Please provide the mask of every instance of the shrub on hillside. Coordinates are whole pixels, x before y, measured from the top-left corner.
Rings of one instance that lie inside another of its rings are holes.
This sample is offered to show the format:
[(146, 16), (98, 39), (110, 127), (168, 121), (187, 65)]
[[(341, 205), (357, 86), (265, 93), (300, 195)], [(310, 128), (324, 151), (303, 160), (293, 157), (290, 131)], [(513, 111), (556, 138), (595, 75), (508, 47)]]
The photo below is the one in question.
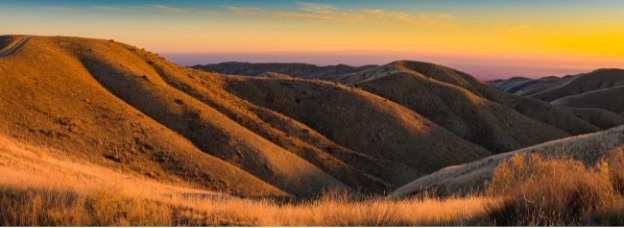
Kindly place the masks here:
[(504, 207), (493, 214), (498, 225), (518, 225), (522, 226), (531, 225), (545, 226), (558, 225), (585, 225), (592, 224), (596, 225), (621, 224), (621, 217), (623, 207), (622, 194), (624, 155), (621, 151), (617, 151), (602, 159), (593, 166), (588, 167), (581, 162), (570, 158), (546, 158), (537, 154), (528, 154), (516, 155), (509, 160), (500, 164), (494, 171), (492, 180), (486, 184), (487, 195), (504, 198)]

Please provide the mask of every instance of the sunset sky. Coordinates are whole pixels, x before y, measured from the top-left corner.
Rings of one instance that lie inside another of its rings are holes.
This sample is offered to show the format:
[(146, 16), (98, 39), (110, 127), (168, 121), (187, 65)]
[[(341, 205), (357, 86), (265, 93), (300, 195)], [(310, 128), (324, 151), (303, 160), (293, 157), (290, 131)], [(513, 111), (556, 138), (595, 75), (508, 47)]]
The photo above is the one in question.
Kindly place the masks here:
[(182, 65), (236, 60), (256, 62), (306, 62), (325, 65), (343, 63), (355, 65), (380, 64), (399, 59), (410, 59), (428, 61), (449, 65), (487, 79), (514, 76), (541, 76), (577, 73), (601, 67), (624, 67), (624, 1), (616, 0), (591, 1), (569, 0), (533, 1), (502, 1), (498, 0), (468, 1), (457, 0), (413, 1), (280, 1), (270, 0), (254, 1), (232, 0), (208, 1), (41, 1), (0, 1), (0, 31), (5, 34), (60, 35), (113, 39), (157, 52)]

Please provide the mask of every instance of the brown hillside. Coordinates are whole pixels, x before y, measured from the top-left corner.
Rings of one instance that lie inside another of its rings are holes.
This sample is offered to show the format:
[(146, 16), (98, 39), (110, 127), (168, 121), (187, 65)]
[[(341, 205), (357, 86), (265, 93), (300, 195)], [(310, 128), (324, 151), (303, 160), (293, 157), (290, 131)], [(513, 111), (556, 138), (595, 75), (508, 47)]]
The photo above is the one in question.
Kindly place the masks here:
[(0, 59), (0, 75), (4, 78), (0, 83), (0, 117), (0, 132), (23, 142), (55, 148), (78, 160), (84, 160), (125, 172), (136, 173), (162, 181), (201, 187), (213, 190), (249, 196), (258, 195), (286, 195), (286, 193), (266, 183), (244, 171), (204, 152), (196, 147), (188, 140), (121, 100), (100, 84), (88, 71), (78, 57), (83, 51), (97, 57), (95, 52), (106, 53), (106, 51), (88, 48), (84, 49), (83, 45), (96, 43), (93, 48), (110, 48), (121, 47), (119, 44), (101, 40), (90, 40), (70, 38), (56, 38), (32, 37), (25, 45), (15, 52)]
[(303, 196), (315, 194), (323, 188), (345, 188), (343, 184), (308, 162), (252, 132), (203, 102), (169, 85), (150, 63), (157, 65), (156, 59), (144, 59), (135, 54), (126, 45), (109, 46), (104, 43), (94, 42), (79, 47), (85, 50), (92, 48), (99, 48), (95, 57), (89, 58), (88, 53), (79, 52), (80, 58), (92, 75), (117, 96), (171, 129), (186, 137), (201, 149), (244, 169), (263, 180), (296, 195)]
[(524, 87), (524, 85), (531, 81), (533, 81), (529, 78), (521, 77), (511, 77), (513, 78), (505, 79), (500, 79), (492, 81), (490, 81), (491, 84), (507, 92), (513, 93), (512, 91), (520, 89)]
[[(620, 86), (611, 88), (601, 89), (591, 91), (576, 95), (572, 95), (557, 99), (551, 102), (552, 104), (563, 105), (572, 107), (583, 108), (599, 108), (611, 111), (619, 114), (624, 116), (624, 101), (620, 98), (624, 97), (624, 86)], [(623, 76), (624, 79), (624, 73)]]
[[(220, 193), (190, 188), (183, 183), (179, 182), (167, 183), (134, 173), (122, 173), (111, 167), (107, 167), (84, 161), (78, 161), (69, 156), (64, 152), (44, 146), (30, 145), (0, 134), (0, 172), (2, 176), (0, 180), (0, 196), (4, 199), (17, 197), (6, 192), (6, 188), (17, 188), (23, 191), (34, 188), (50, 190), (70, 190), (75, 192), (104, 191), (123, 193), (134, 193), (144, 198), (154, 199), (163, 198), (200, 196), (227, 199), (234, 199), (235, 197)], [(2, 222), (6, 223), (5, 216), (9, 213), (16, 213), (7, 201), (0, 201), (3, 205)], [(54, 194), (46, 195), (46, 200), (62, 200), (66, 199)], [(31, 208), (26, 217), (37, 213)], [(55, 205), (52, 210), (63, 211)], [(20, 205), (20, 208), (30, 208), (26, 205)], [(43, 206), (38, 203), (34, 203), (29, 205)], [(75, 198), (67, 198), (67, 200), (75, 200)], [(69, 211), (70, 215), (76, 211)]]
[[(151, 63), (164, 79), (173, 86), (191, 95), (223, 113), (233, 120), (255, 133), (305, 159), (339, 180), (355, 189), (380, 193), (406, 182), (410, 178), (414, 176), (409, 173), (419, 173), (404, 165), (383, 159), (377, 159), (345, 148), (331, 141), (307, 126), (277, 112), (257, 106), (228, 92), (223, 89), (226, 78), (233, 77), (214, 74), (208, 74), (192, 70), (180, 71), (180, 67), (161, 60), (157, 60)], [(385, 180), (400, 180), (390, 184)], [(151, 55), (140, 55), (147, 59)], [(271, 91), (263, 91), (267, 93)]]
[(624, 70), (620, 69), (601, 69), (588, 73), (579, 75), (569, 80), (565, 83), (551, 88), (547, 90), (531, 95), (531, 97), (550, 102), (567, 96), (577, 95), (593, 91), (609, 89), (624, 86)]
[[(132, 132), (116, 125), (133, 124), (129, 127), (142, 125), (127, 118), (144, 118), (158, 121), (156, 129), (172, 130), (185, 137), (184, 141), (204, 156), (209, 153), (242, 168), (257, 177), (294, 195), (312, 195), (325, 188), (346, 188), (343, 184), (310, 163), (246, 129), (204, 103), (168, 85), (150, 64), (156, 63), (160, 59), (144, 59), (137, 55), (138, 49), (111, 41), (70, 38), (55, 38), (33, 37), (30, 42), (17, 52), (4, 58), (16, 60), (12, 62), (3, 60), (3, 75), (25, 75), (4, 84), (13, 91), (13, 97), (2, 97), (8, 101), (18, 101), (30, 98), (27, 91), (32, 91), (32, 102), (22, 102), (35, 110), (39, 108), (67, 109), (75, 107), (66, 104), (90, 104), (97, 100), (103, 100), (100, 109), (78, 110), (74, 113), (68, 112), (52, 113), (48, 115), (73, 118), (84, 116), (83, 112), (92, 112), (91, 116), (84, 117), (84, 122), (98, 122), (95, 116), (112, 117), (114, 122), (110, 126), (99, 128), (90, 124), (82, 125), (91, 131), (90, 137), (99, 136), (99, 132), (112, 131), (108, 129)], [(133, 144), (140, 144), (131, 136), (121, 133), (111, 132), (111, 139), (101, 138), (102, 143), (123, 143), (123, 147), (116, 148), (113, 157), (121, 163), (126, 162), (121, 157), (126, 156)], [(46, 136), (50, 135), (63, 139), (63, 133), (46, 129), (39, 131), (46, 122), (38, 118), (27, 118), (32, 126), (26, 129)], [(175, 163), (168, 158), (163, 161), (157, 161), (171, 166), (196, 165), (192, 158)], [(233, 182), (246, 175), (218, 175), (222, 182)], [(20, 81), (24, 79), (38, 81), (49, 93), (37, 90), (36, 86)], [(76, 140), (67, 139), (56, 142), (54, 146), (74, 146)], [(108, 150), (94, 144), (79, 150), (85, 152)], [(17, 112), (13, 109), (6, 108), (2, 110), (12, 110), (8, 116), (16, 113), (29, 114), (36, 111), (25, 107)], [(126, 108), (108, 107), (107, 100), (115, 100)], [(21, 69), (15, 66), (25, 66), (30, 61), (41, 63), (35, 67)], [(207, 187), (213, 182), (206, 173), (202, 180)], [(254, 188), (253, 183), (247, 192), (261, 193), (263, 188)], [(158, 142), (173, 143), (166, 138), (176, 138), (163, 136)], [(89, 94), (76, 94), (76, 91), (93, 93), (99, 92), (107, 95)], [(5, 118), (6, 125), (16, 123), (15, 119)], [(246, 186), (245, 182), (240, 181), (229, 185), (234, 186)], [(143, 164), (136, 167), (148, 168), (162, 166)], [(59, 99), (52, 102), (37, 103), (33, 101)], [(151, 132), (145, 134), (155, 137), (160, 133)], [(122, 113), (108, 113), (107, 110), (115, 110)], [(102, 157), (102, 154), (88, 154), (94, 157)], [(63, 120), (57, 120), (67, 125), (73, 124)], [(205, 170), (213, 175), (219, 173)], [(129, 113), (125, 109), (134, 111)]]
[(552, 126), (564, 131), (572, 135), (581, 134), (600, 130), (601, 129), (586, 120), (580, 118), (567, 109), (551, 105), (546, 102), (513, 95), (506, 93), (484, 82), (478, 80), (469, 74), (446, 67), (429, 63), (415, 62), (405, 65), (411, 70), (433, 78), (465, 88), (477, 95), (481, 94), (482, 97), (489, 100), (506, 106), (514, 109), (524, 115), (536, 120)]
[[(267, 80), (245, 77), (227, 77), (227, 89), (237, 95), (255, 104), (277, 111), (301, 122), (314, 129), (336, 143), (352, 150), (380, 159), (385, 159), (398, 163), (403, 163), (423, 174), (428, 173), (446, 164), (457, 164), (464, 160), (471, 160), (489, 154), (487, 150), (465, 141), (414, 112), (392, 102), (382, 98), (363, 91), (324, 81), (292, 80)], [(398, 177), (383, 177), (393, 179)], [(409, 175), (418, 175), (416, 172)]]
[(342, 64), (325, 66), (320, 66), (302, 63), (258, 63), (236, 62), (221, 62), (223, 63), (200, 65), (195, 65), (193, 68), (202, 70), (208, 72), (232, 75), (255, 76), (270, 72), (278, 73), (301, 78), (325, 78), (347, 73), (356, 72), (376, 66), (371, 65), (356, 67)]
[[(356, 86), (389, 99), (410, 108), (465, 139), (483, 146), (493, 152), (505, 152), (551, 140), (568, 136), (569, 134), (596, 130), (600, 129), (580, 119), (568, 111), (554, 107), (544, 102), (530, 100), (505, 94), (475, 79), (471, 76), (442, 66), (418, 62), (400, 61), (353, 74), (341, 76), (337, 81)], [(573, 123), (573, 128), (562, 122), (556, 122), (558, 117)]]
[[(559, 78), (551, 76), (532, 80), (525, 81), (514, 87), (505, 87), (509, 84), (513, 84), (517, 80), (513, 78), (505, 80), (499, 80), (492, 84), (507, 92), (522, 96), (526, 96), (544, 100), (553, 104), (579, 108), (597, 108), (602, 109), (622, 115), (624, 111), (624, 102), (614, 98), (619, 97), (624, 93), (624, 70), (620, 69), (599, 69), (592, 72), (575, 75), (570, 75)], [(616, 122), (620, 124), (624, 124), (622, 118), (607, 120), (605, 119), (597, 120), (603, 123)], [(600, 124), (590, 121), (594, 124), (599, 126)]]
[(535, 79), (514, 77), (507, 79), (500, 79), (489, 81), (490, 84), (504, 91), (515, 95), (524, 96), (528, 96), (548, 90), (552, 88), (560, 86), (575, 78), (582, 74), (576, 75), (569, 75), (561, 77), (553, 76), (549, 76)]
[[(624, 125), (624, 115), (619, 115), (613, 112), (604, 109), (598, 108), (587, 108), (579, 107), (577, 108), (569, 108), (574, 114), (580, 118), (588, 121), (604, 129), (608, 129), (617, 126)], [(606, 102), (606, 104), (611, 104), (613, 103)], [(559, 104), (554, 102), (553, 102), (555, 104)]]
[(504, 80), (498, 80), (498, 82), (492, 83), (492, 85), (506, 92), (517, 95), (526, 96), (546, 90), (551, 87), (561, 84), (570, 79), (572, 77), (561, 78), (554, 76), (542, 77), (544, 78), (534, 79), (514, 77)]

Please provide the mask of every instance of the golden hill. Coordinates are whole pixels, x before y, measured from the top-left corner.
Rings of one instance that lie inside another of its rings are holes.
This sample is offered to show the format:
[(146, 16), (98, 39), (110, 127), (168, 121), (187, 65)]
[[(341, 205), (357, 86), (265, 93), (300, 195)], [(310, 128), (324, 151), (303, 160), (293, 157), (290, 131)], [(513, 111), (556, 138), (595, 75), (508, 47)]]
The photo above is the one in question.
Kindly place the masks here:
[[(0, 131), (24, 143), (39, 145), (57, 149), (76, 159), (87, 161), (126, 172), (137, 173), (163, 181), (170, 181), (220, 191), (244, 195), (286, 195), (287, 193), (264, 182), (256, 177), (201, 150), (190, 141), (124, 101), (101, 84), (95, 76), (91, 74), (87, 65), (106, 61), (100, 57), (105, 54), (116, 55), (129, 51), (126, 46), (111, 41), (53, 37), (32, 37), (23, 47), (0, 60), (0, 74), (4, 79), (0, 85), (3, 94), (0, 100)], [(133, 71), (149, 71), (149, 65), (137, 57)], [(116, 86), (122, 87), (116, 91), (141, 92), (132, 90), (131, 83), (119, 81)], [(149, 73), (138, 75), (127, 72), (129, 76), (147, 82), (146, 78)]]
[(329, 187), (346, 188), (343, 184), (308, 162), (246, 129), (209, 106), (167, 84), (151, 64), (161, 61), (153, 55), (151, 60), (140, 55), (141, 50), (111, 41), (54, 37), (32, 37), (28, 43), (11, 55), (4, 57), (0, 64), (1, 74), (10, 77), (2, 83), (2, 126), (6, 134), (11, 134), (23, 141), (48, 145), (72, 153), (77, 157), (135, 172), (144, 173), (163, 179), (177, 177), (202, 187), (245, 195), (280, 195), (284, 193), (280, 188), (293, 195), (310, 195)]

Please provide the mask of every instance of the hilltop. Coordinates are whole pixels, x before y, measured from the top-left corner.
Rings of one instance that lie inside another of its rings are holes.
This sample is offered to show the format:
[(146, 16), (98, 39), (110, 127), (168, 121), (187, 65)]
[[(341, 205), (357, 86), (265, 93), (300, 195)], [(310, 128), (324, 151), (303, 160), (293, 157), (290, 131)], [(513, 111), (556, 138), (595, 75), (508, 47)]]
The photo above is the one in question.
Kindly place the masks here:
[(357, 67), (342, 64), (326, 66), (320, 66), (311, 64), (299, 63), (258, 63), (236, 62), (223, 62), (223, 63), (199, 65), (192, 66), (192, 68), (210, 72), (233, 75), (256, 76), (271, 72), (278, 73), (301, 78), (326, 78), (347, 73), (351, 73), (374, 67), (376, 65), (368, 65)]

